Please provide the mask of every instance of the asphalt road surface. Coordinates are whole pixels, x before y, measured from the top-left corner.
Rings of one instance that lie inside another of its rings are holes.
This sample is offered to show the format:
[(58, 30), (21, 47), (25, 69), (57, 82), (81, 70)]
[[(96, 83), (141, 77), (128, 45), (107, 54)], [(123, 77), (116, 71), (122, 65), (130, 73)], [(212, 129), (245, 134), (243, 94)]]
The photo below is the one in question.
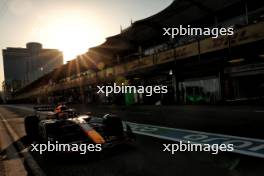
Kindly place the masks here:
[(96, 107), (87, 105), (72, 105), (77, 109), (83, 112), (89, 111), (98, 115), (102, 115), (106, 113), (115, 113), (124, 120), (132, 122), (147, 124), (152, 124), (162, 126), (177, 128), (194, 130), (217, 133), (224, 134), (247, 137), (255, 138), (264, 139), (263, 127), (264, 121), (264, 107), (250, 106), (133, 106), (129, 107), (109, 106)]
[[(39, 165), (47, 175), (65, 176), (70, 175), (96, 175), (119, 176), (129, 175), (133, 176), (144, 175), (155, 175), (206, 176), (210, 176), (214, 175), (218, 176), (262, 176), (264, 172), (264, 161), (263, 159), (232, 153), (221, 153), (217, 155), (213, 155), (205, 152), (178, 152), (173, 155), (163, 151), (163, 143), (174, 143), (174, 142), (146, 136), (136, 135), (137, 139), (134, 144), (124, 147), (119, 147), (106, 152), (97, 158), (89, 158), (82, 156), (59, 156), (50, 158), (44, 157), (35, 152), (33, 155)], [(160, 111), (159, 108), (153, 109), (125, 109), (119, 110), (112, 107), (111, 109), (107, 108), (95, 109), (87, 106), (84, 111), (92, 110), (96, 114), (100, 115), (110, 111), (122, 116), (126, 120), (141, 123), (148, 123), (181, 128), (185, 128), (204, 131), (221, 132), (228, 134), (252, 137), (263, 137), (263, 134), (258, 134), (262, 128), (258, 128), (264, 123), (258, 124), (262, 121), (264, 115), (261, 111), (255, 112), (259, 109), (244, 109), (231, 112), (227, 110), (220, 111), (213, 108), (204, 110), (194, 108), (193, 110), (185, 109), (169, 109)], [(23, 118), (30, 112), (11, 108), (0, 107), (0, 112), (20, 137), (20, 140), (27, 146), (29, 145), (24, 136), (25, 134), (23, 124)], [(238, 117), (233, 115), (237, 113)], [(84, 107), (78, 106), (80, 109)]]

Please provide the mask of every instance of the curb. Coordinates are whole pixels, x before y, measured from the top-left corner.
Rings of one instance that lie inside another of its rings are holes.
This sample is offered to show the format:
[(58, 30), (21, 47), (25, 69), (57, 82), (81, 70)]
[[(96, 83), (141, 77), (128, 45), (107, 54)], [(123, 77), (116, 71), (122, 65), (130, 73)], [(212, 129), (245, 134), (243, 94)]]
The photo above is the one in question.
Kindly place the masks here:
[(2, 121), (9, 134), (13, 141), (17, 141), (17, 146), (20, 151), (24, 151), (21, 153), (28, 167), (31, 171), (34, 176), (46, 176), (46, 175), (37, 163), (33, 157), (29, 152), (27, 148), (24, 146), (22, 142), (16, 140), (20, 139), (19, 138), (15, 131), (12, 128), (7, 121), (0, 112), (0, 118)]

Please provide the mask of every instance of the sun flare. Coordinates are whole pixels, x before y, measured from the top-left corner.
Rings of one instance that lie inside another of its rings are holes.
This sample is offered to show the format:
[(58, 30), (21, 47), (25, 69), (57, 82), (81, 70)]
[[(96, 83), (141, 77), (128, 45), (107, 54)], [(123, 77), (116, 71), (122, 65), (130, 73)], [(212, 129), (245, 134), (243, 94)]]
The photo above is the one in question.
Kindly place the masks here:
[(69, 14), (57, 19), (49, 22), (45, 29), (44, 34), (42, 33), (42, 41), (44, 36), (47, 44), (51, 46), (55, 47), (62, 51), (64, 56), (64, 61), (66, 62), (73, 59), (78, 55), (82, 54), (88, 51), (88, 48), (95, 46), (103, 42), (104, 38), (101, 29), (96, 26), (93, 22), (86, 19), (80, 15), (73, 14)]
[(76, 25), (62, 25), (62, 26), (56, 29), (56, 36), (54, 36), (55, 41), (54, 41), (61, 51), (63, 51), (64, 57), (67, 61), (68, 60), (72, 59), (78, 55), (83, 53), (87, 51), (89, 46), (91, 46), (92, 42), (89, 36), (89, 31)]

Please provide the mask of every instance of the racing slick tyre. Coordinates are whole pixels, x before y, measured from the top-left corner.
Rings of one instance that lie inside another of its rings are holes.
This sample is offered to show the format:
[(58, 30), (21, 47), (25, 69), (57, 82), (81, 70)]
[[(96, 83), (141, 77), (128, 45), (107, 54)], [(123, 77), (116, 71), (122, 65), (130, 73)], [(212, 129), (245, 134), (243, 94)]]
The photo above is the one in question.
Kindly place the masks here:
[(38, 139), (39, 135), (38, 134), (38, 125), (39, 121), (38, 117), (33, 115), (34, 116), (29, 116), (25, 117), (24, 121), (25, 129), (26, 134), (27, 138), (34, 141)]
[(107, 134), (107, 135), (112, 136), (112, 135), (115, 136), (122, 136), (124, 131), (123, 130), (122, 120), (118, 117), (114, 115), (107, 114), (104, 116), (104, 120), (103, 122), (105, 126), (105, 130)]

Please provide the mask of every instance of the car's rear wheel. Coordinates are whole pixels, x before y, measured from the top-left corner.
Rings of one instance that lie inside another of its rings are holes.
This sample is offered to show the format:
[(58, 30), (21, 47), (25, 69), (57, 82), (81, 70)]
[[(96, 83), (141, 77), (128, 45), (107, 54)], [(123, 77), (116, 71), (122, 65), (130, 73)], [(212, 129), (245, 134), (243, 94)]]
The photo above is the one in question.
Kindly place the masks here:
[(122, 120), (118, 117), (114, 115), (113, 115), (108, 114), (104, 116), (104, 120), (103, 122), (105, 126), (105, 132), (106, 132), (108, 136), (123, 136), (124, 132), (123, 134), (123, 129)]
[(25, 117), (24, 121), (25, 129), (26, 134), (28, 138), (29, 139), (35, 141), (33, 140), (38, 140), (39, 135), (38, 131), (38, 127), (39, 119), (38, 117), (33, 115), (34, 116), (29, 116)]

